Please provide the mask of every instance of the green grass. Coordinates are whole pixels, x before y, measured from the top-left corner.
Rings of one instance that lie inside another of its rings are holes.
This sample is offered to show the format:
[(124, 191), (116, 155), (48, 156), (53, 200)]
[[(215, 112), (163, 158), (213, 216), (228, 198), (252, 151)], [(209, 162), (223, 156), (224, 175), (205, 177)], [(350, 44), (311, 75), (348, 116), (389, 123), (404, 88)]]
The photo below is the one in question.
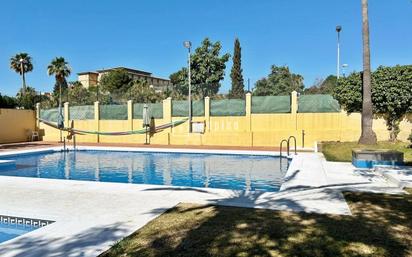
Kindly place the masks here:
[(181, 204), (160, 216), (133, 234), (118, 243), (100, 257), (127, 256), (145, 256), (149, 257), (166, 256), (220, 256), (224, 257), (235, 256), (297, 256), (312, 257), (331, 256), (335, 257), (364, 256), (372, 257), (389, 256), (399, 257), (412, 256), (412, 195), (389, 195), (365, 193), (344, 193), (345, 197), (351, 209), (353, 216), (311, 214), (217, 206), (206, 206), (186, 204)]
[(328, 161), (332, 161), (351, 162), (352, 154), (352, 149), (356, 148), (367, 149), (386, 149), (397, 150), (403, 152), (404, 156), (405, 162), (412, 163), (412, 148), (409, 148), (407, 143), (399, 142), (394, 143), (390, 142), (380, 142), (376, 145), (360, 145), (355, 142), (323, 142), (322, 145), (322, 152)]

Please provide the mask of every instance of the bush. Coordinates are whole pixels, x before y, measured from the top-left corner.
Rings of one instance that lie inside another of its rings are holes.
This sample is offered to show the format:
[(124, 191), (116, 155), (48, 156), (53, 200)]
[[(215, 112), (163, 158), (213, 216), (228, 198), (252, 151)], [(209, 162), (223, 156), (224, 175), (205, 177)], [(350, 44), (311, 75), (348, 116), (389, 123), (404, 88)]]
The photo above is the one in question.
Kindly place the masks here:
[(14, 97), (4, 96), (3, 97), (0, 93), (0, 108), (15, 108), (17, 105), (17, 101)]
[(408, 139), (410, 142), (410, 147), (412, 147), (412, 129), (411, 132), (408, 138)]

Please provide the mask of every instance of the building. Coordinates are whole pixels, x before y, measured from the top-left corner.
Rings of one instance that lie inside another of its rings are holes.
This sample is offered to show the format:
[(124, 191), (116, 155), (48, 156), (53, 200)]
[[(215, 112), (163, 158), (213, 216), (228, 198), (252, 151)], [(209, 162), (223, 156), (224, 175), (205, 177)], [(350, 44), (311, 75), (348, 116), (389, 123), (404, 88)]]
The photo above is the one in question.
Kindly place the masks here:
[(95, 71), (83, 72), (78, 73), (78, 81), (81, 82), (84, 87), (88, 88), (91, 86), (96, 86), (100, 80), (102, 76), (106, 74), (111, 71), (119, 69), (125, 70), (135, 80), (144, 80), (148, 82), (154, 88), (156, 92), (164, 92), (167, 88), (172, 86), (170, 80), (153, 76), (152, 73), (140, 70), (122, 67), (114, 67), (116, 68), (104, 69)]

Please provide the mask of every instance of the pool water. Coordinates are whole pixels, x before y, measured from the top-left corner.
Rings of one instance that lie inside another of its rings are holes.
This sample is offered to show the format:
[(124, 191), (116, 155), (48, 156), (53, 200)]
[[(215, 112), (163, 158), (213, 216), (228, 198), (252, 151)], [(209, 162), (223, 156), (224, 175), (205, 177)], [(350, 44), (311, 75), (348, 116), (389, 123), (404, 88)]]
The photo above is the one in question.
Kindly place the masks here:
[(39, 228), (34, 226), (22, 224), (13, 224), (6, 222), (0, 221), (0, 243), (4, 242), (24, 234)]
[(40, 153), (8, 157), (4, 157), (1, 159), (16, 160), (16, 168), (0, 168), (0, 175), (60, 179), (146, 184), (230, 189), (258, 191), (278, 191), (288, 167), (288, 159), (271, 156), (211, 154), (165, 153), (135, 152), (105, 151), (82, 151)]

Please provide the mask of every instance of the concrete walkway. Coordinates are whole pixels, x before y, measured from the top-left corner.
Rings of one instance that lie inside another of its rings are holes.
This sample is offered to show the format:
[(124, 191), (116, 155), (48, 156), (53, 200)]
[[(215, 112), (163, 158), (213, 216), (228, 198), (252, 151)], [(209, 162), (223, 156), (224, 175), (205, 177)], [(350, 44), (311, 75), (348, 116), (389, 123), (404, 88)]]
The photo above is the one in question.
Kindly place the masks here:
[(395, 167), (386, 166), (382, 165), (383, 166), (379, 166), (375, 167), (375, 171), (377, 172), (383, 176), (396, 185), (397, 185), (402, 188), (407, 187), (412, 187), (412, 167), (401, 166)]
[(341, 190), (369, 190), (382, 192), (401, 193), (400, 189), (390, 184), (382, 177), (356, 172), (351, 165), (326, 162), (321, 154), (311, 153), (301, 153), (293, 159), (280, 192), (271, 193), (236, 191), (231, 190), (128, 184), (44, 179), (0, 176), (0, 214), (5, 215), (44, 219), (57, 221), (52, 224), (6, 242), (0, 245), (0, 256), (22, 256), (26, 257), (65, 256), (95, 256), (107, 249), (117, 241), (138, 229), (165, 211), (181, 202), (218, 204), (245, 207), (351, 215), (350, 211), (342, 195)]
[(405, 193), (400, 189), (398, 185), (389, 180), (380, 174), (371, 170), (359, 169), (355, 168), (350, 162), (327, 162), (322, 153), (301, 153), (295, 157), (289, 168), (288, 172), (285, 177), (285, 180), (281, 187), (281, 191), (298, 191), (302, 192), (313, 189), (321, 189), (339, 191), (360, 191), (380, 193)]

